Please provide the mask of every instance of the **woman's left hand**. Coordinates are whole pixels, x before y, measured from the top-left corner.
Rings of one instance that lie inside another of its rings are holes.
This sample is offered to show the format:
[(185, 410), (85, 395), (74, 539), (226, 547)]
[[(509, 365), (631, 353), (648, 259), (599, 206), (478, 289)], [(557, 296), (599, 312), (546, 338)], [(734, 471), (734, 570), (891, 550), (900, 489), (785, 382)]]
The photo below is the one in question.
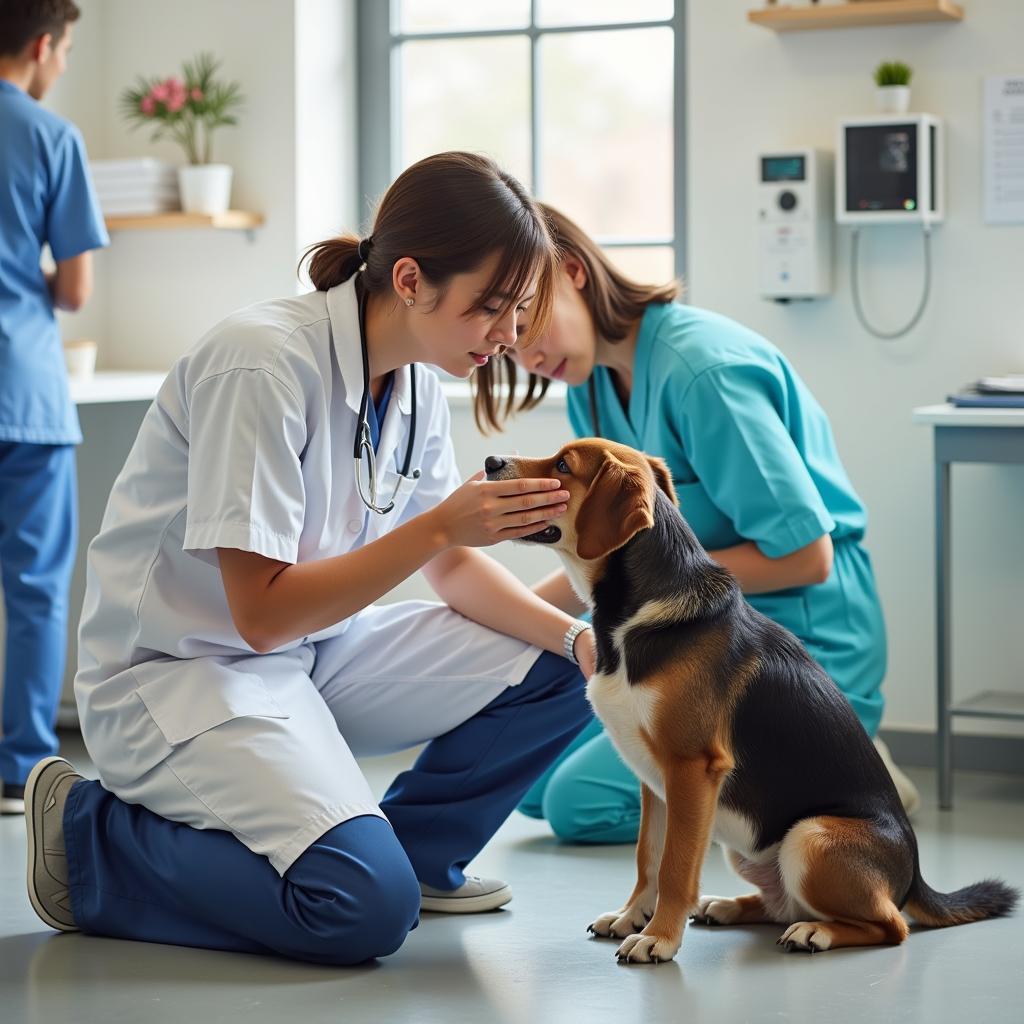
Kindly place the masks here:
[(596, 647), (593, 628), (589, 628), (580, 632), (574, 640), (574, 650), (581, 672), (587, 680), (596, 672)]

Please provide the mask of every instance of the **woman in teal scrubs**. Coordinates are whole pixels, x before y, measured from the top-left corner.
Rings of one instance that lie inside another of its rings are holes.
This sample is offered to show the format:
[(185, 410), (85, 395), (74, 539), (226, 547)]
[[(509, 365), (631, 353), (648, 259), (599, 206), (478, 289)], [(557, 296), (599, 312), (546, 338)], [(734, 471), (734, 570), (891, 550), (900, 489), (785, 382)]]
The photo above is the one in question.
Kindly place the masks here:
[[(602, 436), (665, 458), (672, 474), (682, 513), (712, 557), (735, 574), (750, 604), (794, 633), (846, 695), (867, 732), (874, 738), (885, 707), (881, 689), (886, 667), (885, 626), (868, 553), (863, 546), (867, 514), (842, 465), (826, 413), (779, 350), (758, 334), (720, 315), (676, 302), (677, 286), (647, 287), (628, 280), (612, 266), (596, 243), (566, 217), (547, 206), (546, 211), (563, 259), (550, 328), (529, 347), (513, 350), (477, 375), (476, 412), (482, 425), (498, 428), (510, 408), (497, 402), (499, 384), (515, 382), (517, 367), (530, 376), (521, 410), (538, 404), (552, 379), (567, 383), (569, 419), (577, 436)], [(533, 817), (546, 818), (561, 839), (592, 843), (635, 841), (640, 817), (639, 787), (596, 720), (529, 792), (519, 809)], [(584, 609), (561, 570), (534, 587), (539, 594), (573, 615)], [(912, 783), (893, 764), (880, 740), (876, 740), (908, 810), (920, 801)]]

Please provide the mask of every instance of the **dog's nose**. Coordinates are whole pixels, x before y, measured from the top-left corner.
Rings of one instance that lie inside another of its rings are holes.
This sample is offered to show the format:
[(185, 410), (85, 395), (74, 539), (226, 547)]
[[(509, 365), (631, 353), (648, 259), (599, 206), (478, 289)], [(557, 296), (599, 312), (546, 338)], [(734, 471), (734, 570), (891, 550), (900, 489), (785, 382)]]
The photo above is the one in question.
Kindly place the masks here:
[(497, 472), (506, 465), (506, 460), (500, 456), (490, 455), (485, 458), (485, 471), (489, 474)]

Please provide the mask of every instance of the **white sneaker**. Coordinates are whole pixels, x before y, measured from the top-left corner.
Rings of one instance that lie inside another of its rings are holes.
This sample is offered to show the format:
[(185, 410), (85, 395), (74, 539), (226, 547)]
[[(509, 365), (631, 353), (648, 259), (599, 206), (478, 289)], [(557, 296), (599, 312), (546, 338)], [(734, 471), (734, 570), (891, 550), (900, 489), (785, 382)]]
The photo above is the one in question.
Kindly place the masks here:
[(509, 885), (503, 881), (467, 875), (465, 883), (455, 890), (440, 890), (421, 883), (421, 910), (445, 913), (478, 913), (496, 909), (508, 903), (512, 898), (512, 893)]
[(919, 808), (921, 801), (919, 792), (911, 780), (895, 765), (888, 747), (881, 738), (875, 737), (874, 743), (895, 785), (902, 804), (908, 816), (913, 815)]

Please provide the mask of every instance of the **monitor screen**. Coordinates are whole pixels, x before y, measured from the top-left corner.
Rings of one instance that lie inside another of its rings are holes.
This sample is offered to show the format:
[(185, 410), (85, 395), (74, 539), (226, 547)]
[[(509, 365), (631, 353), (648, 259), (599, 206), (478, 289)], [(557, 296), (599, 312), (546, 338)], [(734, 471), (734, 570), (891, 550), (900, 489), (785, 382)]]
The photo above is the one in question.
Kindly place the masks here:
[(761, 158), (761, 182), (800, 181), (805, 181), (805, 158), (800, 155), (769, 156)]
[(846, 126), (845, 131), (846, 210), (850, 212), (901, 211), (913, 212), (917, 210), (919, 198), (917, 194), (917, 124), (911, 123)]

